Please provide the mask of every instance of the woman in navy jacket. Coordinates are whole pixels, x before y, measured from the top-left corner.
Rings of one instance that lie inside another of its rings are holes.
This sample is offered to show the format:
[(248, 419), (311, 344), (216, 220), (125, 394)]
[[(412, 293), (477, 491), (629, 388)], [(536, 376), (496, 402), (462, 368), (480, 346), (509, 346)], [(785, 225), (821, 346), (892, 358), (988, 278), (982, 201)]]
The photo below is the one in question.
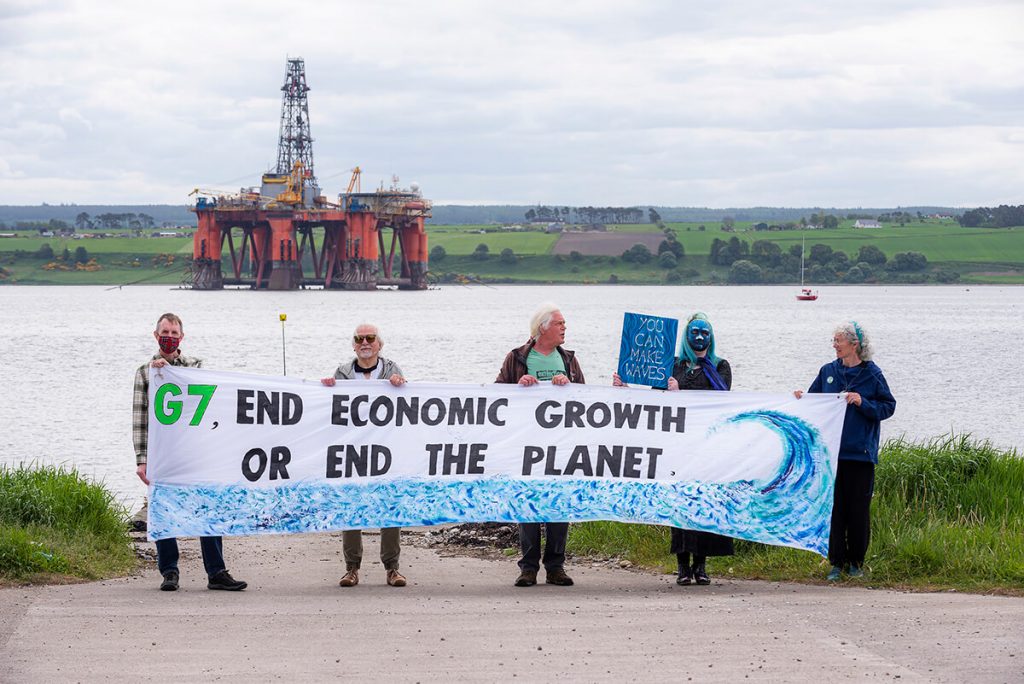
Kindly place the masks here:
[(878, 459), (880, 423), (894, 414), (896, 403), (880, 368), (871, 360), (873, 349), (870, 339), (858, 323), (853, 321), (837, 326), (832, 337), (837, 359), (822, 367), (807, 391), (813, 393), (844, 393), (847, 405), (838, 458), (829, 544), (829, 559), (832, 566), (826, 579), (836, 581), (847, 566), (850, 577), (861, 577), (870, 535), (870, 504), (874, 487), (874, 472)]

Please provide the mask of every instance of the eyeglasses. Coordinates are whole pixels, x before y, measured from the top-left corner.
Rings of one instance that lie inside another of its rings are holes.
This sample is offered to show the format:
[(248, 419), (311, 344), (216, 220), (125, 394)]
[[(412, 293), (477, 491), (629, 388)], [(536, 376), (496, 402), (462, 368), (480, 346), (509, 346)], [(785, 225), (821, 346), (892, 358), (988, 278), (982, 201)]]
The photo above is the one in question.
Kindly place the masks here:
[(360, 344), (364, 342), (364, 341), (371, 344), (375, 342), (377, 338), (377, 335), (371, 334), (369, 335), (354, 335), (353, 339), (355, 344)]

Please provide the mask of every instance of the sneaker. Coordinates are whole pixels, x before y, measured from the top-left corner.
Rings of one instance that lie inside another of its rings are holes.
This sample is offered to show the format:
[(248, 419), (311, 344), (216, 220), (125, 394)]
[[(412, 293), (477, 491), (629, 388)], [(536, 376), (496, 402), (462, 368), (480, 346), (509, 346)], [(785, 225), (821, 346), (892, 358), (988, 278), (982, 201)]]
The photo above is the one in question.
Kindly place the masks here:
[(388, 585), (394, 587), (404, 587), (407, 585), (407, 581), (405, 577), (399, 573), (398, 569), (387, 569), (386, 580)]
[(178, 571), (172, 570), (163, 575), (163, 580), (160, 586), (160, 591), (176, 591), (179, 587), (179, 575)]
[(693, 580), (692, 568), (687, 567), (679, 571), (676, 581), (676, 584), (682, 586), (687, 586), (691, 584)]
[(834, 582), (839, 580), (841, 576), (842, 570), (841, 566), (832, 566), (829, 572), (826, 577), (826, 580), (830, 582)]
[(244, 590), (247, 586), (246, 582), (234, 579), (226, 570), (222, 570), (209, 578), (208, 585), (208, 589), (214, 590), (237, 591)]
[(535, 571), (523, 570), (515, 581), (514, 586), (519, 587), (528, 587), (536, 585), (537, 577), (537, 572)]
[(349, 568), (344, 575), (339, 581), (339, 586), (344, 587), (355, 587), (359, 582), (358, 568)]
[(864, 570), (859, 566), (851, 563), (849, 570), (849, 577), (854, 578), (860, 578), (864, 576)]
[(561, 586), (572, 586), (574, 583), (572, 579), (566, 574), (563, 568), (556, 568), (558, 569), (546, 571), (546, 583)]

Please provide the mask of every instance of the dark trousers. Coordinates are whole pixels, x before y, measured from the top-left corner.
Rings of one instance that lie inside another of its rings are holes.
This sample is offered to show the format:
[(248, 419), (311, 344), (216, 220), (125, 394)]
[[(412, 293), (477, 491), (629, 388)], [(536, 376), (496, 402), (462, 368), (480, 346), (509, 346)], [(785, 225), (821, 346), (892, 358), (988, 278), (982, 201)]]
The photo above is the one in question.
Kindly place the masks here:
[(870, 538), (870, 505), (873, 493), (875, 465), (870, 462), (847, 460), (839, 460), (836, 478), (829, 544), (829, 560), (833, 566), (843, 567), (848, 564), (863, 565)]
[[(200, 545), (205, 569), (208, 577), (212, 577), (225, 568), (222, 547), (222, 537), (216, 536), (214, 537), (200, 537)], [(159, 572), (163, 575), (170, 571), (178, 571), (179, 550), (176, 538), (156, 540), (157, 560)]]
[(569, 523), (561, 522), (549, 522), (545, 523), (519, 523), (519, 534), (522, 557), (518, 564), (521, 570), (538, 572), (541, 562), (541, 524), (545, 526), (546, 543), (543, 552), (543, 565), (547, 571), (563, 568), (565, 559), (565, 550), (569, 527)]

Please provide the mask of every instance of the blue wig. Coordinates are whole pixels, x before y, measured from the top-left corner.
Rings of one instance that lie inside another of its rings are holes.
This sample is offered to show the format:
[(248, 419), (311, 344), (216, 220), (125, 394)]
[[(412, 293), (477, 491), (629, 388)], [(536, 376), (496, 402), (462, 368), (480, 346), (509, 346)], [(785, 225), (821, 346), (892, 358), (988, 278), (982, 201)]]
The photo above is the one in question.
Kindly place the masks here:
[(686, 325), (682, 328), (679, 346), (680, 351), (677, 358), (679, 362), (685, 362), (691, 366), (695, 366), (699, 365), (698, 358), (695, 352), (690, 346), (688, 339), (688, 334), (689, 324), (695, 320), (701, 320), (706, 323), (711, 332), (711, 339), (706, 353), (706, 357), (716, 368), (720, 360), (715, 351), (715, 336), (713, 326), (705, 313), (701, 312), (695, 312), (687, 321)]

